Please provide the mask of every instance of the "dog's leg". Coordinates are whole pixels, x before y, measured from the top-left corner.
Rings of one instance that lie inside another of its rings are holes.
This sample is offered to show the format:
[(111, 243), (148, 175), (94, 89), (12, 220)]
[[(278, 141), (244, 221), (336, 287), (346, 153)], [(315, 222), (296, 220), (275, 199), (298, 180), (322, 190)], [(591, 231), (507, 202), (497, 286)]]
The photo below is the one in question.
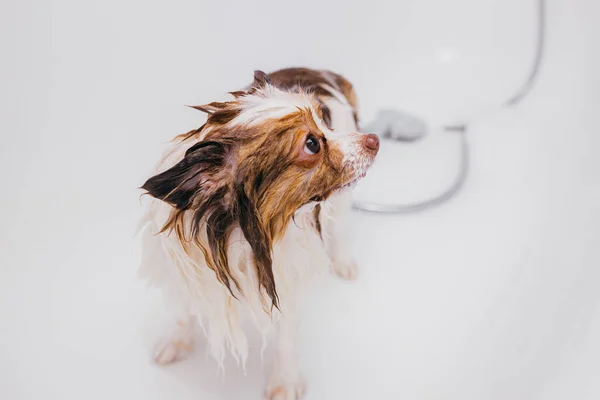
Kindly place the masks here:
[(152, 356), (155, 362), (162, 365), (171, 363), (184, 357), (191, 351), (196, 323), (196, 319), (187, 312), (185, 297), (181, 294), (179, 278), (176, 274), (177, 269), (171, 262), (163, 249), (162, 237), (155, 234), (159, 229), (157, 224), (152, 220), (142, 233), (142, 260), (139, 273), (141, 278), (147, 279), (160, 287), (167, 302), (166, 307), (171, 316), (162, 336), (156, 343)]
[(185, 316), (177, 319), (175, 323), (169, 327), (169, 328), (156, 344), (153, 354), (153, 359), (157, 364), (164, 365), (169, 364), (182, 359), (192, 351), (196, 323), (196, 319), (191, 316)]
[(334, 273), (341, 278), (349, 280), (355, 279), (357, 275), (357, 271), (356, 264), (353, 258), (351, 247), (350, 231), (348, 222), (352, 201), (351, 192), (345, 191), (333, 195), (326, 201), (322, 208), (320, 222), (321, 220), (322, 234), (326, 249), (332, 263), (332, 268)]
[(285, 314), (279, 322), (279, 326), (277, 347), (277, 351), (271, 375), (268, 382), (265, 394), (266, 400), (295, 400), (299, 399), (304, 395), (305, 389), (305, 382), (299, 370), (299, 364), (296, 338), (298, 326), (297, 312), (286, 309)]

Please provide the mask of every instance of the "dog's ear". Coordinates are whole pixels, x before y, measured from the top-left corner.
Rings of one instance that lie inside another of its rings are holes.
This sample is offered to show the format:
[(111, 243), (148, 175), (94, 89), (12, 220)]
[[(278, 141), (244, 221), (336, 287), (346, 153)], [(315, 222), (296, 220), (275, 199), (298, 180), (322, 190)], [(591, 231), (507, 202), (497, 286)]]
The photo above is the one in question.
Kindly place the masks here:
[(225, 165), (228, 147), (218, 141), (204, 141), (196, 144), (187, 150), (183, 159), (171, 168), (147, 180), (142, 187), (147, 193), (156, 198), (164, 201), (181, 210), (187, 209), (191, 204), (194, 196), (197, 192), (210, 189), (215, 184), (214, 180), (215, 174)]
[(267, 228), (261, 220), (259, 212), (254, 202), (246, 193), (243, 184), (239, 183), (236, 187), (235, 193), (234, 214), (246, 240), (249, 244), (253, 252), (256, 271), (259, 284), (265, 291), (271, 300), (273, 306), (279, 309), (279, 300), (272, 268), (272, 239)]
[(268, 75), (264, 72), (260, 70), (255, 70), (254, 73), (254, 80), (252, 86), (253, 87), (257, 88), (261, 88), (267, 85), (268, 84), (272, 84), (270, 79)]

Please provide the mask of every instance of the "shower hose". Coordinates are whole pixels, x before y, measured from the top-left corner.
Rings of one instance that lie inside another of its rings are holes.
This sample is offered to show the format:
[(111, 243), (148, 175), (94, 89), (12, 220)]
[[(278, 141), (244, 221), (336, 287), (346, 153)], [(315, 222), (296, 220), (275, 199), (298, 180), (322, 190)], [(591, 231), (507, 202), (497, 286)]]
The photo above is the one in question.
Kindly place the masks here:
[[(460, 142), (460, 156), (458, 172), (451, 185), (438, 194), (417, 202), (401, 204), (384, 204), (369, 202), (355, 201), (352, 206), (358, 210), (375, 213), (398, 214), (404, 214), (427, 210), (443, 204), (453, 198), (462, 188), (467, 178), (469, 167), (469, 147), (467, 137), (469, 122), (458, 125), (445, 126), (441, 129), (446, 132), (454, 132), (458, 133)], [(545, 0), (537, 0), (536, 16), (537, 18), (537, 36), (535, 50), (535, 56), (530, 70), (526, 80), (513, 95), (506, 101), (500, 104), (500, 107), (513, 107), (520, 103), (530, 92), (538, 76), (541, 67), (545, 43), (546, 27), (546, 7)]]

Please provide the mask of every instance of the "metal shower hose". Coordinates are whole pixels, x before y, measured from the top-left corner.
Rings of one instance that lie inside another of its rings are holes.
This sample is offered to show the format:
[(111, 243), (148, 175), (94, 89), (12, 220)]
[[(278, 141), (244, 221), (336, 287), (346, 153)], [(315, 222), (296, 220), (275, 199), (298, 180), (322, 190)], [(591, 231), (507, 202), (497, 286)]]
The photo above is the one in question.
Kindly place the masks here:
[[(445, 203), (455, 196), (462, 188), (466, 180), (469, 168), (469, 147), (467, 137), (468, 123), (454, 126), (445, 126), (442, 130), (457, 132), (460, 138), (460, 151), (461, 155), (460, 160), (459, 170), (454, 180), (450, 186), (442, 192), (430, 198), (418, 202), (402, 204), (384, 204), (369, 202), (354, 201), (353, 207), (358, 210), (377, 213), (398, 214), (412, 213), (429, 209)], [(537, 25), (538, 23), (535, 57), (529, 75), (524, 83), (513, 96), (503, 103), (501, 106), (512, 107), (521, 102), (530, 92), (538, 76), (541, 66), (545, 42), (546, 28), (546, 19), (545, 0), (537, 0)]]

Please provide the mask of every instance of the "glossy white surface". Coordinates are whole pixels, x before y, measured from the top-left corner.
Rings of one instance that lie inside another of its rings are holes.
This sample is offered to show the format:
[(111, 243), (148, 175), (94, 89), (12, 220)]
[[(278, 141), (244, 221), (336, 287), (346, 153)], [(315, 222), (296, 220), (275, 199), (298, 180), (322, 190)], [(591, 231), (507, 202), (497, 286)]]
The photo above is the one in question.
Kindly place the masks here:
[[(246, 377), (229, 361), (226, 378), (217, 377), (215, 364), (200, 351), (183, 363), (164, 369), (152, 365), (148, 356), (161, 303), (135, 279), (140, 244), (131, 235), (140, 210), (136, 188), (144, 181), (166, 140), (199, 124), (201, 116), (181, 105), (212, 101), (218, 95), (246, 84), (255, 68), (269, 70), (292, 64), (331, 68), (345, 73), (357, 86), (366, 119), (382, 106), (402, 107), (438, 124), (460, 118), (504, 99), (525, 78), (533, 49), (534, 1), (436, 1), (304, 2), (289, 7), (277, 2), (176, 2), (108, 1), (92, 3), (59, 0), (3, 3), (0, 17), (3, 86), (0, 96), (0, 173), (3, 181), (0, 204), (0, 399), (259, 399), (266, 374), (255, 350)], [(600, 398), (600, 269), (600, 124), (597, 117), (600, 62), (599, 6), (593, 0), (549, 0), (547, 50), (538, 85), (518, 109), (493, 112), (476, 119), (469, 134), (473, 149), (471, 173), (465, 190), (452, 203), (427, 213), (397, 217), (356, 214), (356, 256), (362, 265), (359, 281), (349, 284), (329, 278), (309, 301), (302, 335), (304, 368), (309, 384), (307, 399), (499, 399), (588, 400)], [(377, 168), (364, 183), (361, 195), (386, 200), (412, 200), (436, 191), (452, 177), (456, 154), (454, 138), (437, 133), (415, 146), (384, 143)]]

